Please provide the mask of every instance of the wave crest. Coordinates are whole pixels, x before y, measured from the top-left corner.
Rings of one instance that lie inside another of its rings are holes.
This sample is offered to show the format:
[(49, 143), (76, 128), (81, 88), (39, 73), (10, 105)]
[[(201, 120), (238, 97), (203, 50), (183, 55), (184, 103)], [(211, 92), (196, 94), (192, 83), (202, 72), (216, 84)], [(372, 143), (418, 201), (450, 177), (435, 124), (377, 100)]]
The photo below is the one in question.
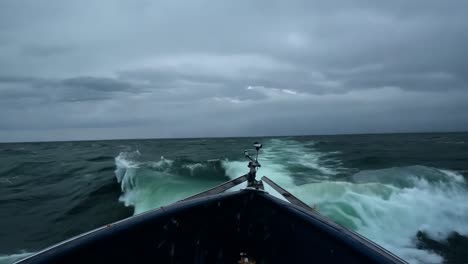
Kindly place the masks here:
[(163, 157), (158, 161), (143, 161), (142, 154), (136, 150), (132, 152), (122, 152), (115, 158), (116, 168), (115, 173), (117, 180), (121, 186), (122, 194), (119, 200), (127, 206), (133, 206), (136, 214), (171, 203), (207, 189), (212, 187), (229, 179), (226, 175), (225, 171), (220, 160), (214, 160), (202, 162), (198, 162), (185, 159), (170, 160)]
[[(262, 165), (257, 176), (267, 176), (284, 188), (338, 223), (352, 229), (374, 241), (411, 263), (442, 263), (444, 258), (429, 249), (420, 238), (419, 233), (434, 241), (443, 242), (454, 233), (468, 237), (468, 192), (464, 178), (457, 172), (423, 166), (396, 167), (377, 170), (365, 170), (349, 176), (352, 169), (345, 168), (338, 158), (339, 152), (320, 153), (312, 142), (302, 142), (286, 139), (273, 139), (268, 142), (262, 151), (260, 161)], [(135, 208), (135, 214), (152, 208), (171, 203), (246, 173), (248, 169), (246, 161), (224, 159), (218, 160), (198, 161), (187, 159), (143, 161), (141, 152), (123, 152), (116, 159), (116, 176), (122, 188), (121, 201)], [(346, 178), (350, 181), (339, 180)]]
[(292, 187), (291, 192), (306, 202), (313, 205), (323, 214), (331, 218), (338, 223), (352, 229), (383, 246), (411, 263), (443, 263), (443, 258), (430, 250), (422, 248), (422, 243), (418, 238), (418, 234), (422, 233), (430, 239), (444, 243), (452, 234), (457, 233), (464, 236), (468, 236), (468, 191), (460, 174), (452, 171), (442, 170), (421, 166), (412, 166), (360, 172), (353, 176), (354, 182), (335, 182), (331, 181)]

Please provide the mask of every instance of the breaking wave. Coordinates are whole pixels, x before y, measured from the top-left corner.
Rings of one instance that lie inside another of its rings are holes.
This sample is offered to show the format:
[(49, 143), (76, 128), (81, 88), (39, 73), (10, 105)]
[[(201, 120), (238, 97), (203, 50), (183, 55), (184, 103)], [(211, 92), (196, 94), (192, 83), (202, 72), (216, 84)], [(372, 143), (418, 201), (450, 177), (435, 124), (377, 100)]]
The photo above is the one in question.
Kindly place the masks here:
[(115, 158), (116, 166), (115, 174), (123, 192), (119, 200), (127, 206), (133, 206), (136, 214), (174, 202), (212, 187), (229, 179), (224, 173), (221, 160), (213, 160), (202, 162), (197, 162), (189, 160), (170, 160), (163, 157), (157, 161), (141, 161), (141, 153), (137, 150), (132, 152), (122, 152)]
[[(352, 175), (345, 181), (338, 181), (336, 175), (347, 172), (337, 157), (339, 153), (322, 153), (314, 149), (313, 142), (300, 142), (292, 140), (276, 139), (268, 142), (261, 155), (260, 161), (262, 165), (259, 172), (260, 176), (267, 176), (310, 205), (316, 207), (320, 213), (374, 241), (411, 263), (442, 263), (444, 257), (424, 246), (418, 237), (422, 235), (434, 241), (443, 242), (454, 232), (468, 237), (468, 191), (463, 176), (455, 172), (422, 166), (399, 167), (376, 170), (361, 171)], [(115, 175), (122, 188), (120, 200), (128, 206), (133, 206), (136, 214), (174, 202), (246, 173), (247, 169), (245, 160), (221, 160), (195, 161), (186, 159), (170, 160), (163, 157), (157, 161), (143, 161), (141, 152), (121, 152), (115, 159), (116, 165)]]
[(377, 243), (411, 263), (443, 263), (443, 257), (425, 247), (418, 237), (422, 234), (430, 239), (443, 243), (454, 232), (468, 237), (468, 191), (462, 176), (451, 171), (441, 170), (420, 166), (413, 166), (361, 172), (353, 176), (354, 182), (325, 182), (292, 187), (290, 191), (306, 202), (315, 206), (322, 213), (342, 225), (354, 230)]

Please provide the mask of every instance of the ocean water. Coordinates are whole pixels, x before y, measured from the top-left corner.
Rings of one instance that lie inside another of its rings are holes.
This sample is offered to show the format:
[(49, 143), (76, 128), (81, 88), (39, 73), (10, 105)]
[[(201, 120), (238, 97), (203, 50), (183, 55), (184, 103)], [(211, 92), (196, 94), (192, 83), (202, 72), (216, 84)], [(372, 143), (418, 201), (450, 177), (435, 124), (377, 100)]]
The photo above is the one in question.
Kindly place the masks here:
[(252, 142), (258, 140), (264, 144), (259, 160), (263, 164), (258, 174), (267, 176), (310, 205), (316, 207), (320, 213), (376, 242), (411, 263), (468, 263), (468, 133), (411, 134), (315, 136), (265, 138), (167, 139), (26, 143), (0, 144), (0, 263), (11, 263), (48, 246), (84, 232), (147, 210), (171, 203), (246, 173), (248, 168), (242, 152), (251, 147)]

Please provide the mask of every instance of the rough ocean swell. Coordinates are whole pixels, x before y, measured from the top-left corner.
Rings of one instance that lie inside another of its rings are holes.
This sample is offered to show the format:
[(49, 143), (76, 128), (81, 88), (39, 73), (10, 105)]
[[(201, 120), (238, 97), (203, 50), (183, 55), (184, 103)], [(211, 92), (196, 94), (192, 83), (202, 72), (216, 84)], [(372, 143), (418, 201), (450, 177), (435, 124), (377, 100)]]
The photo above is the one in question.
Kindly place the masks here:
[[(461, 134), (437, 136), (428, 134), (422, 135), (310, 137), (263, 139), (264, 147), (260, 158), (262, 166), (258, 174), (267, 176), (334, 221), (363, 235), (411, 263), (463, 263), (468, 260), (462, 248), (468, 244), (468, 189), (464, 174), (468, 161), (468, 145), (443, 143), (451, 140), (459, 142), (467, 138), (467, 134)], [(0, 258), (0, 262), (9, 263), (49, 244), (86, 230), (73, 230), (73, 217), (77, 221), (93, 211), (94, 202), (114, 204), (100, 209), (114, 212), (113, 217), (98, 215), (89, 227), (95, 227), (128, 216), (126, 208), (136, 214), (171, 203), (246, 173), (246, 163), (242, 158), (242, 149), (250, 145), (252, 139), (201, 139), (194, 140), (111, 142), (94, 143), (107, 146), (106, 152), (86, 158), (87, 164), (98, 165), (85, 179), (81, 169), (71, 170), (72, 175), (82, 173), (80, 180), (87, 191), (81, 190), (75, 194), (74, 208), (54, 208), (69, 212), (53, 218), (49, 225), (60, 223), (62, 227), (67, 227), (69, 232), (58, 232), (53, 239), (28, 247), (22, 247), (19, 239), (16, 251), (5, 251), (0, 243), (0, 253), (11, 253)], [(23, 177), (18, 166), (13, 166), (10, 170), (1, 172), (0, 185), (13, 188)], [(438, 153), (431, 153), (426, 150), (458, 152), (455, 157)], [(60, 183), (51, 181), (43, 186), (50, 188)], [(0, 203), (9, 203), (11, 195), (0, 199)], [(102, 177), (99, 184), (94, 182), (99, 175), (107, 175)], [(7, 212), (0, 208), (0, 216)], [(115, 158), (109, 153), (117, 151)], [(79, 146), (81, 151), (85, 151), (85, 146)], [(87, 197), (77, 197), (86, 193)], [(7, 241), (0, 238), (1, 244)], [(34, 232), (32, 236), (41, 237)], [(32, 166), (31, 171), (39, 168)], [(64, 189), (68, 185), (62, 182)]]

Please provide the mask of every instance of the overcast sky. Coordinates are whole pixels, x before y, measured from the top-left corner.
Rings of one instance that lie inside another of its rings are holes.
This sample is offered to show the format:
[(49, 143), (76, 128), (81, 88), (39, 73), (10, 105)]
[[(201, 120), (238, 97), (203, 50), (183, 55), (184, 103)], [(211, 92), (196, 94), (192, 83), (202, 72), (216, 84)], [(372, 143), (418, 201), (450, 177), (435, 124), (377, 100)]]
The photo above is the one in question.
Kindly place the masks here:
[(267, 1), (255, 0), (236, 1), (200, 0), (187, 1), (43, 0), (0, 0), (0, 141), (23, 141), (89, 139), (181, 137), (288, 135), (293, 134), (322, 134), (430, 131), (467, 131), (468, 126), (468, 1), (411, 1), (403, 0), (381, 1)]

